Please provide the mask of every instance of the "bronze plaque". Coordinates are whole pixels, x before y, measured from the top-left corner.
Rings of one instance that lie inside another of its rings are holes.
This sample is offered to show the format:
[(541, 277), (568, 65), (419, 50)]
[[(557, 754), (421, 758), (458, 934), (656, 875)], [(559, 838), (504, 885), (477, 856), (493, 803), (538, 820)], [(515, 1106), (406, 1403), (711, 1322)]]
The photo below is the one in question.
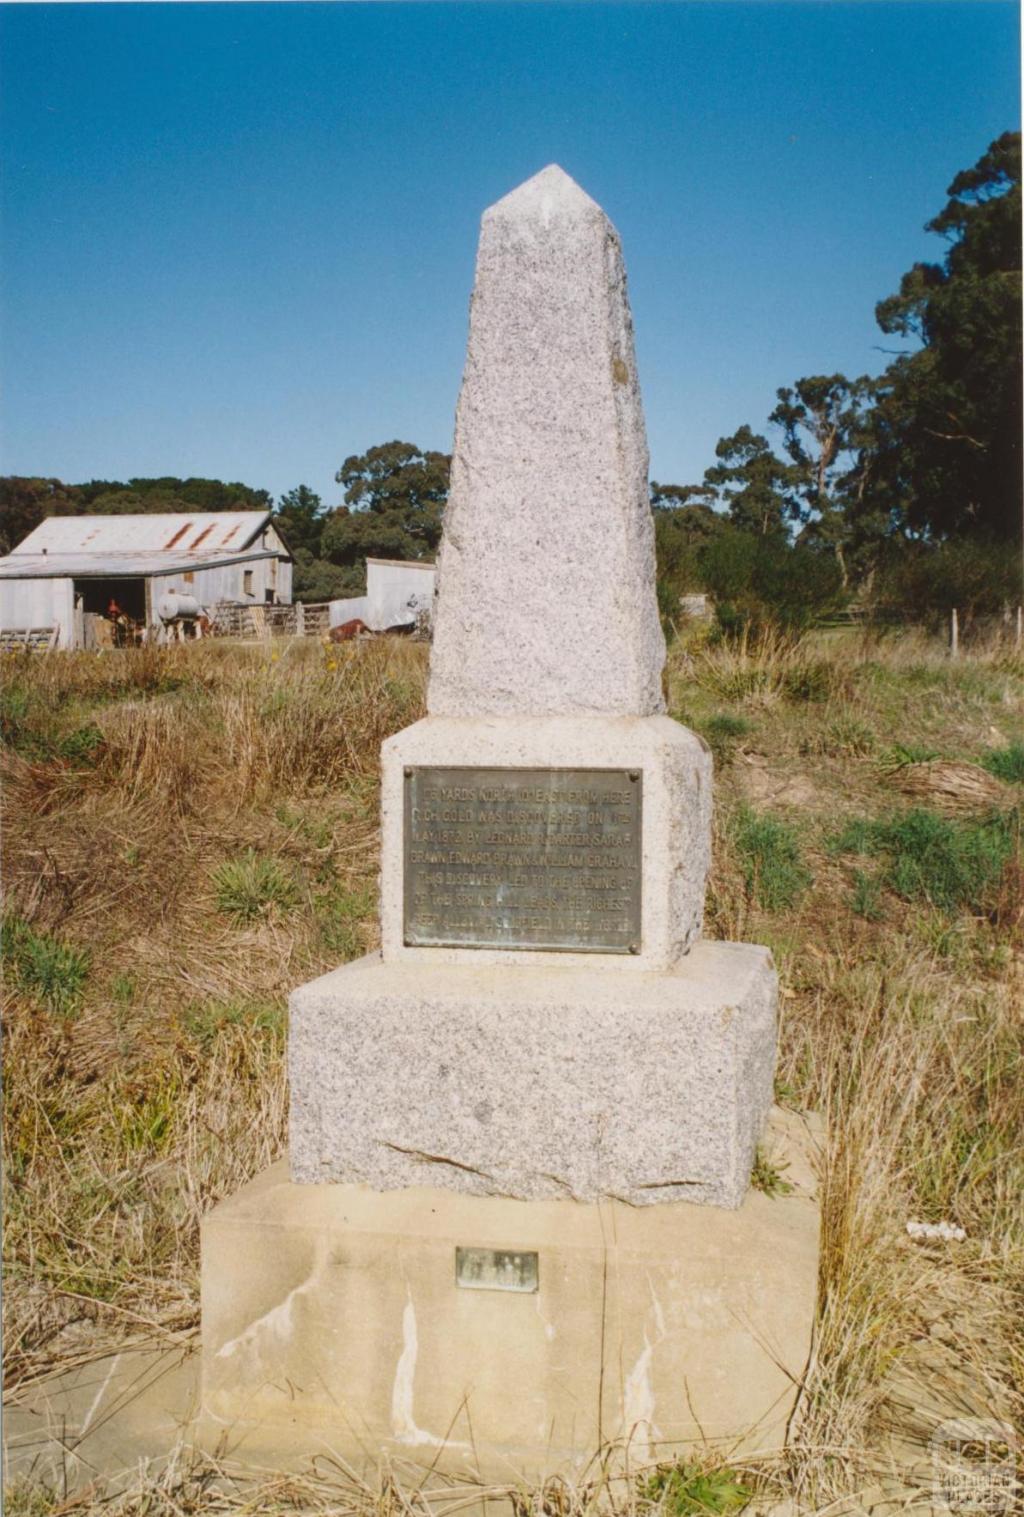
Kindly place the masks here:
[(532, 769), (449, 767), (413, 767), (405, 770), (404, 861), (404, 939), (407, 945), (618, 953), (639, 953), (641, 940), (641, 843), (642, 777), (639, 771), (604, 769)]
[(510, 1291), (520, 1293), (536, 1293), (539, 1288), (538, 1253), (529, 1251), (504, 1250), (456, 1246), (456, 1286), (466, 1289)]

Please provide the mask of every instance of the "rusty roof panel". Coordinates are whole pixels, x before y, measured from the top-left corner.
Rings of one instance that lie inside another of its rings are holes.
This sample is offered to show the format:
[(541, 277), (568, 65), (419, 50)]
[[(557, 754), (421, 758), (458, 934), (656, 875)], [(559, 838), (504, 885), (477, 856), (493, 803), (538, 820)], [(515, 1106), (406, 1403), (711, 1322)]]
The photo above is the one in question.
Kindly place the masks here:
[(15, 554), (56, 554), (169, 552), (177, 550), (186, 533), (203, 534), (208, 530), (232, 536), (237, 545), (259, 532), (270, 516), (269, 510), (209, 513), (168, 513), (48, 517), (13, 550)]

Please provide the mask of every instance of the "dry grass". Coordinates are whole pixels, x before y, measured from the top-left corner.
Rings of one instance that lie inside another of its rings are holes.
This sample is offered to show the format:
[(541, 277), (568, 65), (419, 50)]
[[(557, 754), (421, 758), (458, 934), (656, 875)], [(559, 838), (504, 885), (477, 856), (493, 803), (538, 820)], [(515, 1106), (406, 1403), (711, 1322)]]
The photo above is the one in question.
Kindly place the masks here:
[[(198, 1218), (281, 1151), (285, 1117), (281, 1019), (287, 989), (376, 942), (377, 754), (382, 738), (421, 714), (425, 650), (385, 641), (336, 651), (296, 643), (272, 652), (214, 645), (7, 661), (4, 697), (6, 914), (17, 921), (6, 990), (7, 1375), (21, 1384), (129, 1337), (180, 1339), (196, 1331)], [(881, 1477), (908, 1423), (906, 1386), (915, 1376), (948, 1377), (951, 1396), (1010, 1422), (1021, 1417), (1024, 1349), (1020, 1292), (1024, 1289), (1024, 895), (1019, 830), (1005, 820), (1022, 801), (1019, 785), (978, 783), (977, 765), (1024, 730), (1024, 661), (997, 644), (954, 662), (925, 638), (839, 634), (726, 648), (674, 645), (668, 673), (672, 713), (709, 734), (719, 767), (715, 859), (708, 932), (772, 944), (784, 983), (778, 1099), (828, 1116), (819, 1333), (787, 1454), (744, 1472), (762, 1500), (786, 1496), (811, 1513)], [(246, 1486), (183, 1456), (107, 1507), (115, 1511), (452, 1512), (484, 1494), (436, 1487), (425, 1493), (392, 1469), (371, 1489), (339, 1471)], [(941, 800), (903, 793), (908, 768), (937, 765), (971, 780), (957, 786), (955, 826), (1000, 842), (954, 911), (930, 887), (929, 863), (899, 872), (897, 819)], [(519, 1494), (521, 1508), (562, 1514), (673, 1508), (596, 1467), (578, 1487)], [(964, 1243), (921, 1244), (907, 1238), (906, 1221), (946, 1219), (966, 1229)], [(843, 850), (838, 834), (888, 825), (885, 863)], [(20, 1491), (23, 1513), (53, 1511), (43, 1493)], [(66, 1511), (99, 1509), (95, 1492)]]
[[(67, 1362), (68, 1355), (145, 1330), (174, 1335), (195, 1330), (198, 1224), (202, 1212), (279, 1156), (287, 1117), (283, 1057), (284, 997), (293, 985), (373, 946), (378, 836), (376, 755), (383, 738), (420, 715), (423, 683), (420, 651), (397, 642), (329, 652), (310, 642), (271, 651), (203, 645), (126, 653), (7, 660), (4, 694), (5, 919), (22, 933), (8, 956), (5, 999), (6, 1373), (9, 1385)], [(255, 860), (258, 866), (247, 913), (233, 911), (223, 883)], [(81, 992), (67, 986), (69, 950), (88, 963)], [(68, 736), (88, 730), (99, 734), (86, 755)]]

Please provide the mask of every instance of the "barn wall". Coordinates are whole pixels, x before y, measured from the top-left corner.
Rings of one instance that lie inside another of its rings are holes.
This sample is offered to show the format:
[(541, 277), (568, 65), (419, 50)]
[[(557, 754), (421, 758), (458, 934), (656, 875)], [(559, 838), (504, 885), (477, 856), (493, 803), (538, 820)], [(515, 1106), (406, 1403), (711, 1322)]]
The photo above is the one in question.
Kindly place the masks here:
[(7, 580), (0, 582), (0, 628), (5, 630), (61, 626), (60, 647), (71, 647), (73, 638), (73, 582), (70, 578)]
[[(219, 567), (191, 571), (191, 580), (182, 572), (153, 577), (151, 584), (152, 602), (154, 606), (162, 593), (172, 589), (195, 596), (203, 607), (211, 608), (221, 602), (263, 605), (266, 601), (266, 590), (275, 590), (278, 603), (291, 604), (291, 564), (274, 559), (259, 559), (233, 563)], [(245, 590), (246, 572), (251, 572), (251, 593)]]

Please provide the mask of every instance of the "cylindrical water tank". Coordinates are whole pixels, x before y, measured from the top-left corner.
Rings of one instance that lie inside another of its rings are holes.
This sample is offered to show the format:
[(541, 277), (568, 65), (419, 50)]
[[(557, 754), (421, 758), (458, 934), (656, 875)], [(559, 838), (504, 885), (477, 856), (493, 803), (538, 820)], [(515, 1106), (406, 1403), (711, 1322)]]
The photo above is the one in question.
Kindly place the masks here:
[(161, 595), (157, 603), (157, 611), (162, 621), (169, 622), (180, 618), (197, 619), (202, 613), (202, 608), (194, 596), (175, 590), (168, 590)]

